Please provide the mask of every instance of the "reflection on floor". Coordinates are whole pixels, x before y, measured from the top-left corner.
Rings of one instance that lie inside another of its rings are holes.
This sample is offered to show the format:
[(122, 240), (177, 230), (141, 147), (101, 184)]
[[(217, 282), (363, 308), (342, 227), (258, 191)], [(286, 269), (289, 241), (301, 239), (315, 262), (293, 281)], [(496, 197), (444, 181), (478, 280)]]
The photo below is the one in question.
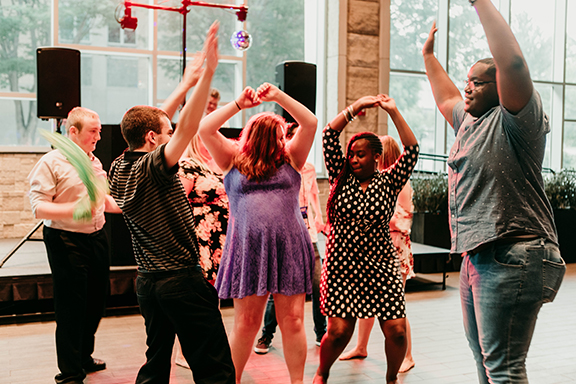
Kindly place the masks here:
[[(422, 290), (407, 292), (408, 316), (412, 325), (413, 347), (416, 365), (414, 369), (401, 376), (401, 383), (455, 383), (464, 384), (477, 382), (474, 364), (463, 333), (458, 290), (458, 273), (449, 273), (447, 290), (442, 291), (438, 285), (418, 288)], [(576, 383), (576, 336), (576, 264), (570, 264), (562, 287), (554, 303), (545, 305), (540, 314), (527, 364), (531, 384)], [(54, 345), (54, 322), (0, 326), (0, 384), (44, 384), (53, 382), (53, 376), (57, 373)], [(138, 369), (144, 361), (145, 343), (145, 331), (142, 317), (138, 315), (104, 318), (97, 334), (95, 356), (107, 361), (108, 369), (88, 375), (85, 384), (116, 384), (133, 383)], [(383, 349), (383, 338), (379, 329), (375, 326), (369, 345), (369, 356), (366, 360), (346, 361), (337, 361), (332, 370), (330, 383), (384, 383), (386, 365)], [(266, 355), (251, 355), (241, 383), (289, 383), (288, 373), (283, 359), (281, 335), (278, 331), (270, 352)], [(318, 364), (318, 354), (319, 348), (315, 346), (310, 303), (306, 304), (306, 327), (309, 345), (304, 381), (310, 383)], [(189, 370), (173, 365), (171, 383), (193, 383)], [(230, 330), (233, 323), (234, 308), (224, 308), (222, 312), (226, 327)], [(437, 274), (430, 278), (437, 281), (441, 275)]]

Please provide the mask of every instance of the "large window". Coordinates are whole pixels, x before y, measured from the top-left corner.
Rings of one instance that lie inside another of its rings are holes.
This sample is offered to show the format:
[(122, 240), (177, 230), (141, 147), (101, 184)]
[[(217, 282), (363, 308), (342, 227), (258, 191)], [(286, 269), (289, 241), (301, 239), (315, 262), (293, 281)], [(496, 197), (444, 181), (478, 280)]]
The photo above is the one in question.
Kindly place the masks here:
[[(408, 122), (415, 131), (424, 153), (446, 155), (454, 142), (454, 134), (435, 106), (425, 74), (421, 51), (433, 21), (437, 19), (436, 52), (439, 60), (457, 86), (463, 93), (463, 82), (471, 65), (479, 59), (490, 56), (485, 34), (474, 9), (467, 0), (391, 0), (391, 63), (390, 92), (397, 100)], [(576, 167), (576, 135), (574, 131), (576, 122), (576, 24), (566, 22), (576, 17), (576, 2), (568, 0), (549, 0), (544, 7), (542, 0), (492, 0), (510, 25), (521, 47), (529, 66), (535, 87), (542, 97), (544, 108), (550, 118), (552, 130), (548, 138), (544, 166), (555, 169)], [(435, 170), (444, 170), (444, 163), (440, 161), (425, 160), (419, 162), (420, 169)], [(395, 131), (390, 122), (390, 133), (394, 135)]]
[[(118, 124), (125, 110), (137, 104), (160, 105), (177, 85), (181, 76), (182, 16), (176, 12), (156, 11), (133, 7), (133, 15), (139, 19), (136, 31), (122, 30), (113, 17), (118, 0), (0, 0), (0, 33), (3, 42), (0, 46), (0, 112), (4, 126), (0, 132), (0, 145), (4, 150), (16, 147), (44, 147), (48, 144), (37, 135), (37, 128), (50, 129), (52, 123), (36, 119), (36, 84), (35, 49), (42, 46), (61, 46), (81, 50), (81, 104), (98, 112), (103, 124)], [(275, 83), (275, 65), (286, 60), (303, 60), (316, 63), (323, 52), (317, 18), (309, 16), (325, 5), (323, 1), (286, 0), (280, 1), (255, 0), (211, 0), (223, 4), (248, 4), (249, 10), (246, 22), (241, 24), (233, 13), (225, 10), (192, 6), (187, 16), (187, 50), (189, 58), (202, 47), (206, 32), (213, 20), (220, 20), (219, 38), (221, 59), (212, 84), (221, 92), (221, 105), (231, 101), (247, 86), (257, 87), (264, 81)], [(229, 42), (232, 32), (244, 28), (252, 34), (252, 48), (244, 52), (234, 50)], [(242, 127), (249, 115), (262, 110), (273, 110), (273, 105), (267, 103), (260, 107), (238, 115), (229, 123), (231, 127)], [(180, 7), (181, 0), (139, 0), (143, 3)], [(310, 54), (311, 45), (316, 51)]]

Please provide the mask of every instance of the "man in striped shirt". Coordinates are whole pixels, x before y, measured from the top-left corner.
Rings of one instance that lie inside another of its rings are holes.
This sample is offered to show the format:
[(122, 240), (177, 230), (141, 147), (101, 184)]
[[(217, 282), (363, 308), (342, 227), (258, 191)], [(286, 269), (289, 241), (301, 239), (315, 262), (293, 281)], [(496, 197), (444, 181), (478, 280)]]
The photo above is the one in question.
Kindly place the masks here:
[(180, 114), (179, 122), (173, 136), (171, 123), (165, 110), (146, 106), (135, 106), (124, 115), (121, 125), (123, 135), (130, 149), (112, 163), (109, 176), (111, 193), (121, 208), (132, 237), (135, 256), (138, 266), (137, 293), (141, 312), (145, 319), (148, 349), (146, 353), (147, 360), (138, 373), (136, 383), (168, 382), (171, 368), (171, 356), (176, 333), (181, 343), (183, 354), (191, 368), (196, 383), (235, 383), (235, 373), (228, 342), (219, 309), (216, 291), (204, 278), (200, 268), (193, 215), (183, 187), (177, 175), (179, 159), (196, 132), (206, 104), (212, 78), (218, 62), (217, 42), (216, 35), (218, 27), (216, 23), (210, 29), (203, 51), (186, 70), (181, 83), (165, 103), (165, 108), (171, 110), (176, 108), (191, 87), (195, 86), (194, 91)]

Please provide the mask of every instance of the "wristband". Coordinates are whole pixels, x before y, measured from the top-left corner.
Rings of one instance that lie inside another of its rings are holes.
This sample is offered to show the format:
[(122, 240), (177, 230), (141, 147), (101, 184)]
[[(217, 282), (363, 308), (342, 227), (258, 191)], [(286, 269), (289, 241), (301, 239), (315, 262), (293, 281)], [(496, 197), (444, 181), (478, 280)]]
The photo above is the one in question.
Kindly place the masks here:
[(469, 0), (470, 5), (473, 6), (474, 6), (474, 3), (478, 0)]
[(234, 101), (239, 111), (240, 109), (241, 111), (241, 108), (235, 99)]

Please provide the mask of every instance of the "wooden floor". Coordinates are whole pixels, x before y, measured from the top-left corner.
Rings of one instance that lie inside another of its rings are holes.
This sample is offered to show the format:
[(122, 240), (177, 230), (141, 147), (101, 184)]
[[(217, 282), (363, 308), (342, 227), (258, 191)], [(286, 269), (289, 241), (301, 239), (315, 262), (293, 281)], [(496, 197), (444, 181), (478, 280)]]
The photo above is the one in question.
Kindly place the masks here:
[[(401, 375), (401, 383), (477, 383), (474, 364), (463, 331), (458, 291), (458, 273), (450, 273), (447, 290), (442, 291), (439, 286), (420, 287), (424, 289), (407, 293), (408, 317), (412, 325), (413, 348), (416, 365), (410, 372)], [(544, 306), (540, 314), (527, 363), (531, 384), (576, 383), (576, 264), (568, 265), (568, 272), (555, 302)], [(57, 372), (54, 341), (55, 324), (51, 322), (0, 326), (0, 384), (42, 384), (53, 383), (53, 377)], [(91, 374), (85, 379), (85, 384), (114, 384), (133, 383), (139, 367), (144, 362), (145, 344), (145, 333), (142, 316), (137, 315), (104, 318), (97, 334), (95, 357), (105, 360), (108, 365), (107, 370)], [(384, 383), (386, 364), (383, 351), (383, 336), (375, 326), (369, 345), (369, 356), (366, 360), (346, 361), (337, 361), (332, 368), (330, 383)], [(269, 383), (280, 384), (290, 382), (283, 358), (281, 335), (278, 334), (273, 343), (273, 347), (267, 355), (252, 354), (243, 377), (242, 383)], [(318, 364), (318, 348), (314, 344), (311, 305), (308, 301), (306, 305), (306, 322), (309, 347), (305, 372), (305, 382), (310, 383)], [(193, 383), (189, 370), (173, 365), (171, 383)], [(224, 308), (222, 312), (227, 329), (232, 328), (234, 308)], [(440, 275), (419, 275), (423, 277), (438, 280)]]

